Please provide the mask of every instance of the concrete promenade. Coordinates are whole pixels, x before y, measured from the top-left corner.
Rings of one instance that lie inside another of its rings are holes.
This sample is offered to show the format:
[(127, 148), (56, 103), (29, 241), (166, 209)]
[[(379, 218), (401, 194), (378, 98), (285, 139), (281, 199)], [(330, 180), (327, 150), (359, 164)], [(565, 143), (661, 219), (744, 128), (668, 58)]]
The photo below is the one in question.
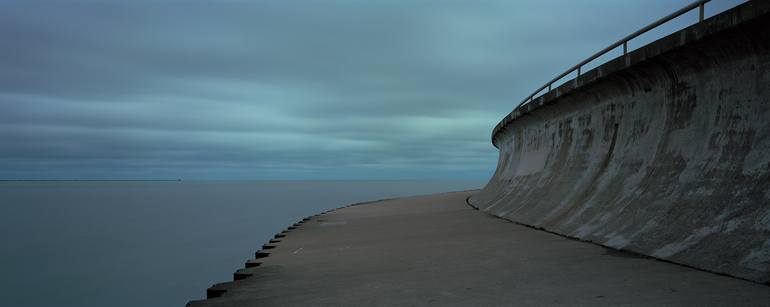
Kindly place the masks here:
[(190, 302), (188, 306), (443, 306), (710, 306), (770, 306), (770, 287), (763, 285), (608, 249), (594, 244), (573, 240), (496, 218), (468, 206), (465, 201), (472, 191), (387, 200), (343, 208), (311, 218), (262, 250), (270, 256), (248, 261), (251, 267), (235, 272), (239, 281), (216, 285), (208, 291), (215, 298)]

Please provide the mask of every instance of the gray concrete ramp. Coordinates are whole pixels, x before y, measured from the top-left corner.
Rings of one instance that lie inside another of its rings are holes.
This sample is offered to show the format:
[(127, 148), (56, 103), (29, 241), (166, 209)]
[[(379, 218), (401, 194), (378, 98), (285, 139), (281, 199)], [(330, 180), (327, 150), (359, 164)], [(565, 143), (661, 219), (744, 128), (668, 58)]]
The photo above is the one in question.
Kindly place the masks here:
[(466, 198), (475, 192), (456, 192), (436, 195), (389, 200), (347, 207), (316, 216), (299, 224), (259, 252), (258, 259), (250, 260), (247, 268), (235, 272), (238, 281), (220, 284), (208, 289), (211, 299), (189, 302), (190, 307), (216, 306), (543, 306), (770, 306), (770, 287), (614, 250), (515, 224), (473, 209), (466, 204)]

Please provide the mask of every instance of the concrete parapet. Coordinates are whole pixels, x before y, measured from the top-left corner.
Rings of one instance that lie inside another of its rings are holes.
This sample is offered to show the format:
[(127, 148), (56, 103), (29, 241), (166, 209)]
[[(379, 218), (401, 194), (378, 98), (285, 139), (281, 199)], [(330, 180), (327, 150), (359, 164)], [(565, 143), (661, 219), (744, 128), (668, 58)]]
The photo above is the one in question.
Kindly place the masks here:
[(501, 217), (568, 236), (758, 282), (770, 282), (770, 30), (770, 1), (750, 1), (689, 28), (682, 30), (630, 53), (628, 59), (621, 57), (584, 74), (575, 82), (569, 82), (503, 119), (493, 132), (493, 142), (500, 152), (497, 170), (482, 192), (468, 199), (475, 207)]

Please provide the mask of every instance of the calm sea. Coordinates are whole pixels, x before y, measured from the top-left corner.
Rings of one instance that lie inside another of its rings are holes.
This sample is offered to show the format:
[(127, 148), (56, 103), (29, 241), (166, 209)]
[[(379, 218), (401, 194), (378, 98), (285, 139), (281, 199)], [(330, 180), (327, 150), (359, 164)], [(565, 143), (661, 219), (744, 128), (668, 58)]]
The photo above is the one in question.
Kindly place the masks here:
[(0, 182), (0, 306), (183, 306), (187, 301), (204, 297), (206, 288), (214, 283), (231, 280), (233, 271), (239, 268), (273, 235), (303, 217), (351, 203), (385, 198), (479, 188), (486, 182), (479, 181), (298, 181), (136, 182)]

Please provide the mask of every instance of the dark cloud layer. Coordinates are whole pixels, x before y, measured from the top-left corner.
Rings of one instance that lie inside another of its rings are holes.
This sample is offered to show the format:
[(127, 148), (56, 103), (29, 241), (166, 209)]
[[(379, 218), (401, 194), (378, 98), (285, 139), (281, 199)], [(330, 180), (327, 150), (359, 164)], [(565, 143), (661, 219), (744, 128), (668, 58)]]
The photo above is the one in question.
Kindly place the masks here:
[[(489, 142), (490, 129), (524, 96), (557, 73), (617, 39), (689, 2), (684, 0), (616, 1), (303, 1), (18, 1), (0, 1), (0, 159), (0, 179), (101, 178), (175, 178), (214, 179), (487, 178), (496, 164), (496, 151)], [(722, 10), (742, 1), (716, 0), (709, 5), (710, 12)], [(672, 30), (692, 20), (681, 20), (669, 26)], [(656, 34), (640, 39), (639, 44), (654, 39)]]

